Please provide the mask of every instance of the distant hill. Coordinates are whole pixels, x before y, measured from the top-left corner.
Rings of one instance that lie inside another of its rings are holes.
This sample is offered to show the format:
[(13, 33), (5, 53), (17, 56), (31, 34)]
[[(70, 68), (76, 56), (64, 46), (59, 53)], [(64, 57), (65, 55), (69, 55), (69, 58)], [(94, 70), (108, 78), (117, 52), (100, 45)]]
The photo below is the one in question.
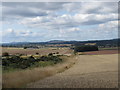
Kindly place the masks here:
[[(58, 40), (54, 40), (46, 42), (17, 42), (7, 43), (3, 43), (2, 46), (18, 46), (31, 45), (41, 45), (54, 44), (68, 44), (79, 45), (87, 43), (97, 43), (95, 44), (99, 46), (110, 45), (115, 46), (119, 44), (120, 42), (120, 39), (113, 39), (109, 40), (98, 40), (84, 41), (70, 41)], [(119, 45), (119, 46), (120, 46), (120, 45)]]
[(103, 46), (107, 45), (110, 46), (114, 46), (119, 45), (120, 41), (120, 39), (114, 39), (110, 40), (100, 40), (88, 41), (81, 41), (83, 42), (80, 41), (74, 44), (77, 45), (88, 43), (96, 43), (97, 46)]
[(61, 40), (50, 40), (52, 41), (48, 41), (48, 43), (58, 43), (65, 42), (67, 41)]

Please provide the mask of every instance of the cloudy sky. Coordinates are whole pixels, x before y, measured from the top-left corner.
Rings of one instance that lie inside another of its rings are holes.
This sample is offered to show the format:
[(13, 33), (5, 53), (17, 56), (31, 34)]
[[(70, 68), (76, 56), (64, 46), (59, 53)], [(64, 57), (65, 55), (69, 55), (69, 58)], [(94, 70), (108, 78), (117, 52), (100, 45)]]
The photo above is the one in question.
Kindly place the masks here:
[(113, 39), (118, 37), (118, 3), (116, 2), (65, 2), (16, 2), (6, 2), (2, 3), (2, 20), (0, 20), (0, 24), (1, 22), (3, 23), (3, 27), (0, 31), (1, 34), (2, 32), (2, 42), (26, 42), (24, 41), (31, 42), (37, 42), (53, 40), (75, 40), (79, 41), (94, 40)]

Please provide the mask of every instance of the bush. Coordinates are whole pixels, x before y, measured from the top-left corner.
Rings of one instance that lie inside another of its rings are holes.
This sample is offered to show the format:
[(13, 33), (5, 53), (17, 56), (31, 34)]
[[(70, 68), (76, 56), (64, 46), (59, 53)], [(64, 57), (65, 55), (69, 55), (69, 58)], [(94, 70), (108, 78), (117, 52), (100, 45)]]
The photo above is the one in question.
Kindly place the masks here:
[(24, 49), (27, 49), (27, 47), (24, 47)]
[(49, 53), (48, 56), (53, 56), (53, 53)]
[(39, 55), (38, 51), (36, 54), (37, 55)]
[(16, 55), (12, 56), (9, 58), (4, 58), (2, 61), (2, 65), (6, 67), (3, 68), (9, 67), (16, 68), (26, 69), (25, 68), (29, 67), (34, 64), (35, 60), (34, 57), (31, 56), (27, 59), (20, 58), (19, 56), (14, 56)]
[(54, 65), (54, 62), (52, 61), (42, 61), (35, 63), (36, 64), (32, 66), (34, 67), (43, 67), (51, 65)]
[(74, 53), (79, 52), (94, 51), (98, 51), (98, 47), (96, 46), (85, 45), (83, 46), (76, 46), (74, 49)]
[(8, 52), (4, 52), (3, 54), (2, 52), (2, 56), (9, 56), (9, 53)]
[(59, 52), (56, 52), (56, 54), (59, 54)]
[(63, 60), (61, 59), (57, 56), (52, 56), (48, 55), (50, 56), (42, 56), (40, 59), (40, 61), (50, 61), (59, 62)]
[[(19, 56), (13, 55), (12, 56), (3, 58), (2, 61), (3, 70), (9, 70), (9, 68), (18, 69), (25, 69), (29, 67), (36, 66), (44, 66), (56, 64), (62, 61), (63, 60), (58, 57), (59, 56), (54, 56), (50, 54), (49, 56), (43, 56), (39, 58), (36, 59), (32, 56), (31, 56), (27, 58), (23, 58)], [(37, 63), (39, 64), (36, 64)]]
[(48, 57), (46, 56), (42, 56), (40, 59), (40, 61), (48, 61)]

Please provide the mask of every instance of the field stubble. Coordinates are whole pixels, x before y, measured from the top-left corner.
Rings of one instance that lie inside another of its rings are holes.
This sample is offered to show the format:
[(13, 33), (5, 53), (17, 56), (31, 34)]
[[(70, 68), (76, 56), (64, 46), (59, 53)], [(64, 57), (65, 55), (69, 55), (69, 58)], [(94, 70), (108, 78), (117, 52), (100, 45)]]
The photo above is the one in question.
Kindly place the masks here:
[(77, 55), (76, 58), (77, 59), (76, 64), (69, 69), (64, 72), (57, 74), (51, 77), (46, 78), (42, 80), (27, 85), (27, 88), (118, 88), (118, 54), (109, 54), (107, 55)]

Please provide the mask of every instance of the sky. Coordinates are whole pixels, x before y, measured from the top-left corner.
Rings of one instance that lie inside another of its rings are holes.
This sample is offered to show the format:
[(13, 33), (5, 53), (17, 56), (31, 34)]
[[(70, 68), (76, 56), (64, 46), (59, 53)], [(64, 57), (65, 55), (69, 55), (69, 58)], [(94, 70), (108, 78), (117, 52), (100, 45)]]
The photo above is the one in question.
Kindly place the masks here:
[(41, 42), (53, 40), (64, 40), (68, 41), (73, 40), (79, 41), (96, 40), (102, 40), (118, 38), (118, 3), (116, 2), (3, 2), (0, 6), (1, 8), (2, 6), (2, 19), (0, 19), (0, 23), (2, 23), (2, 30), (0, 27), (0, 36), (2, 36), (2, 42)]

